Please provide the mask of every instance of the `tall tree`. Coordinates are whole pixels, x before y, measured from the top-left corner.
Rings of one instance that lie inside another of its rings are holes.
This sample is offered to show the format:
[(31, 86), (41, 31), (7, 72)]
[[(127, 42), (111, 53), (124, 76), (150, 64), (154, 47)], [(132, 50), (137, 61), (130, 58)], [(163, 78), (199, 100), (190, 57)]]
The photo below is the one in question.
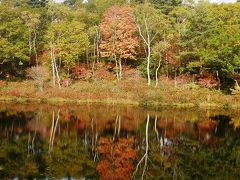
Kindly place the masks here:
[(36, 45), (37, 37), (38, 27), (40, 23), (40, 15), (36, 13), (32, 13), (28, 11), (23, 11), (22, 13), (22, 17), (25, 23), (28, 28), (29, 40), (29, 56), (31, 60), (32, 51), (34, 52), (36, 65), (38, 66), (38, 57)]
[(24, 24), (21, 18), (18, 18), (21, 16), (20, 12), (20, 8), (17, 7), (9, 8), (9, 5), (4, 3), (0, 3), (0, 75), (3, 79), (4, 78), (11, 76), (23, 74), (23, 70), (22, 66), (27, 66), (29, 61), (28, 54), (28, 33), (27, 28)]
[(100, 45), (101, 55), (103, 57), (113, 57), (115, 61), (116, 65), (116, 72), (118, 80), (122, 78), (122, 62), (121, 64), (122, 59), (135, 59), (136, 57), (137, 51), (136, 51), (139, 46), (139, 42), (136, 33), (136, 26), (134, 22), (133, 10), (128, 6), (123, 6), (115, 5), (110, 8), (106, 10), (103, 16), (103, 19), (100, 25), (100, 29), (102, 33), (102, 41)]
[(135, 10), (135, 16), (136, 22), (138, 29), (138, 31), (143, 42), (146, 50), (147, 62), (147, 68), (146, 66), (147, 71), (148, 85), (150, 85), (151, 81), (150, 72), (150, 68), (152, 49), (153, 41), (156, 40), (156, 39), (160, 32), (161, 28), (161, 24), (163, 16), (162, 16), (161, 12), (155, 9), (150, 5), (146, 3), (147, 4), (142, 4), (137, 6)]
[[(80, 55), (82, 55), (85, 50), (88, 46), (89, 42), (87, 34), (84, 31), (85, 24), (79, 21), (74, 17), (74, 13), (72, 13), (68, 7), (61, 5), (53, 4), (49, 9), (49, 15), (51, 19), (51, 23), (48, 30), (47, 38), (49, 42), (50, 53), (51, 57), (51, 63), (53, 75), (53, 84), (55, 84), (56, 77), (59, 88), (60, 86), (60, 82), (59, 69), (63, 64), (67, 71), (67, 75), (69, 75), (70, 66), (73, 66)], [(57, 66), (57, 59), (59, 63)]]

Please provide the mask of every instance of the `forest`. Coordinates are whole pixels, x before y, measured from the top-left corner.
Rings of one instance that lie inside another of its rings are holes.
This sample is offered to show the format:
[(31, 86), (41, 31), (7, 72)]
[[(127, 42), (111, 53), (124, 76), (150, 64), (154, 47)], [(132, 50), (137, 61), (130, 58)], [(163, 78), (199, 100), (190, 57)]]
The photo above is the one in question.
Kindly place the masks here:
[(191, 98), (195, 102), (196, 97), (205, 97), (198, 102), (217, 102), (220, 96), (223, 101), (231, 103), (233, 99), (238, 100), (240, 75), (240, 3), (213, 4), (207, 1), (201, 1), (197, 2), (176, 0), (149, 0), (145, 1), (137, 0), (90, 0), (86, 2), (81, 0), (65, 0), (62, 4), (49, 0), (0, 0), (0, 94), (10, 97), (34, 97), (46, 99), (50, 97), (85, 99), (111, 99), (136, 100), (140, 103), (144, 103), (148, 100), (176, 103), (177, 102), (192, 103)]

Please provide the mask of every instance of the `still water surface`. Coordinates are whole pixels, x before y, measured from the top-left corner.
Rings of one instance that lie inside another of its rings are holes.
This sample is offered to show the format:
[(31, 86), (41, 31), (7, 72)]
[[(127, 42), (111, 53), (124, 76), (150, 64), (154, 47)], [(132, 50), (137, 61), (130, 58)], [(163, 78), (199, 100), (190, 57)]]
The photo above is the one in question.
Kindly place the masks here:
[(84, 179), (118, 180), (139, 179), (236, 179), (240, 178), (240, 130), (240, 110), (212, 110), (190, 109), (178, 109), (168, 108), (150, 109), (131, 106), (89, 105), (81, 105), (77, 106), (69, 105), (60, 106), (42, 105), (36, 105), (0, 104), (0, 179), (24, 178), (31, 179), (59, 179), (63, 178)]

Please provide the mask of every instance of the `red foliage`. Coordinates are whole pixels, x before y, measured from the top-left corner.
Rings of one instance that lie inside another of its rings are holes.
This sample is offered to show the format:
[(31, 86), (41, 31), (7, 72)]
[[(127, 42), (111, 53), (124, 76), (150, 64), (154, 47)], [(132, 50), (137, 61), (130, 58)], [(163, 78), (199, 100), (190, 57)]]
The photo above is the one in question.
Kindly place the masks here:
[(170, 119), (164, 119), (166, 120), (159, 121), (158, 126), (165, 134), (165, 137), (170, 138), (174, 138), (177, 134), (191, 131), (190, 127), (189, 127), (184, 123), (186, 122), (182, 122), (174, 121)]
[(84, 79), (88, 79), (91, 75), (91, 71), (89, 70), (88, 69), (86, 64), (80, 64), (78, 65), (73, 68), (72, 69), (72, 78), (75, 79), (79, 79), (77, 80)]
[(131, 179), (131, 177), (132, 171), (134, 167), (132, 163), (132, 161), (136, 159), (136, 152), (133, 148), (134, 140), (133, 138), (120, 138), (118, 142), (115, 143), (111, 138), (103, 138), (101, 137), (99, 141), (99, 145), (97, 149), (98, 153), (102, 156), (102, 160), (98, 163), (97, 167), (97, 171), (98, 171), (100, 175), (100, 179), (105, 180), (120, 180)]
[(213, 136), (216, 127), (218, 124), (218, 122), (210, 119), (209, 120), (203, 121), (197, 123), (197, 128), (198, 126), (199, 132), (198, 136), (202, 141), (203, 139), (203, 142), (209, 145), (216, 145), (218, 142), (218, 138)]

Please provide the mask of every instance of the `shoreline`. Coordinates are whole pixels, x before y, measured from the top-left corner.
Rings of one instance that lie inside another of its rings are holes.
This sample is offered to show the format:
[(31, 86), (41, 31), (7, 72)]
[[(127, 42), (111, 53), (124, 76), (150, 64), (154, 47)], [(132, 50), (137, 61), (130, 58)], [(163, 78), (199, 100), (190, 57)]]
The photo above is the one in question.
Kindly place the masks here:
[(240, 108), (240, 95), (234, 95), (224, 94), (222, 91), (200, 87), (194, 84), (188, 84), (180, 85), (176, 87), (167, 81), (160, 81), (159, 86), (157, 89), (152, 85), (147, 87), (145, 79), (136, 79), (137, 83), (133, 84), (131, 79), (126, 79), (118, 82), (107, 80), (101, 80), (93, 82), (82, 81), (74, 82), (71, 86), (60, 89), (51, 87), (50, 84), (46, 84), (44, 91), (40, 91), (35, 87), (34, 82), (29, 80), (20, 82), (10, 82), (0, 87), (0, 101), (5, 103), (12, 102), (21, 104), (25, 103), (26, 104), (32, 103), (57, 105), (62, 104), (95, 104), (118, 105), (129, 105), (153, 108), (164, 107), (187, 108), (216, 109), (235, 109)]
[(143, 104), (138, 101), (135, 101), (123, 99), (75, 99), (58, 97), (50, 98), (31, 98), (27, 97), (7, 96), (0, 96), (0, 103), (2, 102), (7, 103), (28, 104), (34, 103), (39, 104), (61, 105), (68, 104), (78, 105), (87, 104), (91, 104), (112, 105), (124, 105), (135, 106), (144, 107), (155, 108), (162, 107), (183, 108), (190, 108), (211, 109), (235, 109), (240, 108), (240, 104), (227, 105), (223, 103), (224, 104), (209, 103), (205, 102), (201, 103), (172, 103), (162, 102), (160, 103), (155, 101), (149, 102), (146, 103), (148, 104)]

